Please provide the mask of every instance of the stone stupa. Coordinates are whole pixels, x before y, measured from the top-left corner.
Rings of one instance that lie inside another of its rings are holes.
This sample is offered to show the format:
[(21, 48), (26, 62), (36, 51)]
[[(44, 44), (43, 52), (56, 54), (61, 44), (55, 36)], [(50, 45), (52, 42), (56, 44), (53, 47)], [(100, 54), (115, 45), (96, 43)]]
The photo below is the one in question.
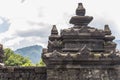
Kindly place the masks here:
[(74, 26), (70, 28), (61, 30), (60, 35), (59, 34), (56, 25), (53, 25), (53, 27), (51, 31), (51, 35), (49, 37), (48, 45), (48, 49), (43, 49), (42, 57), (44, 62), (45, 62), (47, 69), (47, 80), (120, 80), (119, 77), (120, 73), (118, 69), (120, 64), (120, 58), (117, 54), (119, 53), (117, 52), (116, 51), (116, 43), (112, 41), (116, 38), (110, 34), (112, 34), (110, 29), (109, 26), (110, 25), (105, 25), (103, 30), (88, 26), (88, 25), (93, 19), (93, 17), (91, 16), (85, 16), (86, 11), (81, 2), (80, 4), (79, 2), (78, 7), (76, 10), (76, 16), (73, 16), (70, 20), (70, 24), (73, 24)]

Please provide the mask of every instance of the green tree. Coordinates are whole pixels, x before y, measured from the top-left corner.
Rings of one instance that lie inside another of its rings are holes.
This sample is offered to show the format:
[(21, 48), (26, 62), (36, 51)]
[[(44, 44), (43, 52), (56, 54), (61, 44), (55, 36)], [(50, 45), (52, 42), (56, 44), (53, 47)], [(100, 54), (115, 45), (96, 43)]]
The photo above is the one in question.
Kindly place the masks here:
[(42, 58), (39, 63), (36, 64), (36, 66), (45, 66), (47, 65), (43, 62)]
[(5, 50), (4, 48), (4, 53), (5, 57), (4, 58), (4, 62), (6, 66), (33, 66), (33, 65), (29, 59), (22, 56), (18, 54), (15, 54), (11, 49), (7, 48)]

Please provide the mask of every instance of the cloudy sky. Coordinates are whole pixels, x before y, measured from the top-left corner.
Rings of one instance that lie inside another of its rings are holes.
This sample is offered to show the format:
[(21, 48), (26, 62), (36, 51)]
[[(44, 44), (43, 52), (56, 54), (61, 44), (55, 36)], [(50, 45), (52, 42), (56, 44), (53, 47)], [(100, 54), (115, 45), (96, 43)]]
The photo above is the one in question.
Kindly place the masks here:
[(116, 37), (116, 40), (120, 40), (120, 8), (120, 1), (118, 0), (0, 0), (0, 44), (1, 42), (4, 46), (5, 47), (9, 47), (14, 50), (18, 48), (19, 48), (36, 44), (41, 45), (44, 47), (46, 47), (47, 42), (49, 34), (53, 24), (57, 25), (57, 26), (59, 30), (65, 28), (67, 28), (72, 26), (74, 26), (69, 24), (69, 20), (71, 17), (71, 16), (75, 15), (75, 10), (79, 2), (82, 2), (87, 11), (86, 15), (93, 16), (94, 18), (90, 25), (91, 26), (103, 29), (105, 24), (109, 24), (110, 27), (113, 33)]

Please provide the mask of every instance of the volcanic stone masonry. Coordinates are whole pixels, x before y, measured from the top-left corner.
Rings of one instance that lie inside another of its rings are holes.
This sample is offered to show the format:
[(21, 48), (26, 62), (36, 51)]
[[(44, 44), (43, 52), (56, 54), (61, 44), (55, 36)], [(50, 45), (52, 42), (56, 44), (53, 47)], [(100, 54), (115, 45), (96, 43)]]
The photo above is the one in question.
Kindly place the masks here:
[(46, 65), (47, 69), (47, 80), (120, 80), (120, 59), (119, 54), (120, 54), (117, 50), (116, 52), (116, 43), (115, 43), (112, 41), (116, 38), (115, 37), (111, 35), (111, 31), (109, 27), (109, 25), (105, 25), (103, 30), (88, 26), (88, 25), (93, 19), (93, 17), (91, 16), (85, 16), (86, 11), (81, 2), (80, 4), (79, 2), (78, 7), (76, 10), (76, 16), (74, 16), (70, 19), (69, 23), (74, 25), (73, 27), (66, 29), (61, 30), (61, 31), (59, 36), (58, 31), (55, 25), (53, 25), (53, 27), (51, 31), (51, 35), (49, 37), (48, 45), (48, 49), (43, 49), (42, 57)]
[[(60, 35), (58, 32), (56, 25), (53, 25), (53, 27), (51, 31), (51, 35), (49, 36), (48, 47), (46, 50), (44, 47), (42, 54), (42, 58), (46, 65), (46, 67), (15, 67), (1, 66), (0, 71), (0, 80), (120, 80), (120, 52), (116, 50), (116, 43), (112, 42), (115, 38), (116, 37), (112, 36), (111, 29), (110, 31), (109, 25), (105, 25), (103, 30), (88, 26), (89, 23), (93, 20), (93, 16), (85, 16), (86, 11), (82, 4), (83, 3), (79, 3), (77, 8), (76, 11), (76, 16), (73, 16), (70, 20), (70, 24), (73, 24), (74, 26), (70, 28), (61, 30)], [(2, 63), (4, 58), (3, 49), (2, 45), (0, 45), (0, 63)]]
[(19, 66), (13, 67), (7, 67), (9, 66), (0, 68), (0, 80), (46, 80), (47, 76), (46, 71), (46, 67), (17, 67)]

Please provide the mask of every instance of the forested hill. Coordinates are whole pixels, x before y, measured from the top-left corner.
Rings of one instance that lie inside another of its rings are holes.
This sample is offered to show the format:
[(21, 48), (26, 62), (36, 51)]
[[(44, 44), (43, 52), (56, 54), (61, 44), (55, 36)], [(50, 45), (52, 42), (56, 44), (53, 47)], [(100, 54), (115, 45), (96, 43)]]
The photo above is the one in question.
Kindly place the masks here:
[(32, 62), (33, 63), (38, 63), (40, 61), (41, 57), (42, 50), (42, 46), (38, 45), (35, 45), (31, 46), (25, 47), (15, 50), (14, 52), (17, 54), (19, 54), (25, 57), (28, 57)]

